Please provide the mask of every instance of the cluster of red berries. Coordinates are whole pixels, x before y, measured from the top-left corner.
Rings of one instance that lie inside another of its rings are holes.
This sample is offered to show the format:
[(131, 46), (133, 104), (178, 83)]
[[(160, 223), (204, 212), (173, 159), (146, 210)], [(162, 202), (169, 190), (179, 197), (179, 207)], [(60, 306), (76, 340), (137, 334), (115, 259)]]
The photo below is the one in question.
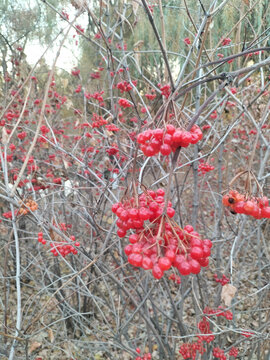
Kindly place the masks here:
[(227, 358), (225, 354), (224, 355), (224, 350), (222, 350), (222, 349), (218, 347), (214, 347), (212, 353), (214, 355), (212, 356), (221, 360), (226, 360)]
[[(135, 360), (151, 360), (152, 358), (152, 354), (148, 352), (149, 353), (145, 353), (144, 355), (136, 357)], [(136, 351), (139, 355), (141, 352), (140, 348), (136, 348)]]
[(175, 275), (174, 273), (170, 275), (168, 279), (173, 281), (177, 284), (179, 284), (177, 285), (181, 284), (181, 277), (177, 275)]
[(80, 244), (78, 241), (77, 242), (74, 235), (70, 236), (70, 240), (74, 241), (74, 246), (70, 244), (66, 241), (65, 240), (58, 242), (51, 242), (50, 245), (52, 247), (51, 251), (55, 257), (60, 255), (64, 257), (71, 253), (73, 253), (75, 256), (78, 252), (79, 251), (75, 248), (81, 245)]
[(43, 232), (39, 232), (38, 235), (38, 242), (39, 242), (44, 245), (48, 242), (43, 238)]
[[(132, 90), (132, 86), (129, 82), (125, 81), (124, 81), (117, 83), (117, 88), (119, 89), (121, 93), (126, 92), (130, 92), (128, 91)], [(137, 83), (136, 81), (132, 81), (132, 82), (136, 87)]]
[(176, 128), (172, 125), (168, 124), (165, 129), (158, 128), (153, 130), (149, 129), (143, 132), (138, 134), (137, 141), (140, 145), (141, 150), (143, 151), (144, 155), (149, 157), (157, 155), (160, 152), (163, 156), (167, 156), (173, 152), (179, 147), (187, 147), (191, 144), (196, 144), (200, 140), (201, 140), (203, 135), (201, 129), (196, 125), (193, 126), (189, 132), (185, 130), (180, 128)]
[(120, 106), (124, 108), (132, 107), (133, 105), (126, 99), (122, 98), (118, 100), (119, 107)]
[(224, 195), (222, 201), (224, 206), (229, 207), (231, 213), (235, 214), (237, 213), (242, 214), (249, 215), (255, 218), (255, 219), (270, 218), (270, 209), (269, 202), (268, 198), (264, 196), (262, 197), (257, 197), (246, 199), (245, 195), (241, 194), (235, 190), (230, 190), (228, 194)]
[(166, 97), (164, 98), (168, 98), (171, 93), (171, 88), (169, 84), (166, 84), (162, 86), (161, 85), (159, 82), (158, 87), (160, 88), (161, 92), (162, 95)]
[(17, 134), (17, 137), (21, 140), (23, 140), (27, 135), (28, 134), (24, 131), (22, 132)]
[(206, 352), (206, 350), (203, 346), (203, 344), (201, 340), (200, 339), (193, 343), (185, 343), (180, 346), (179, 353), (182, 355), (183, 359), (190, 359), (195, 360), (197, 357), (197, 353), (202, 354), (205, 352)]
[[(166, 211), (167, 215), (163, 215), (165, 205), (164, 200), (165, 191), (159, 188), (156, 192), (149, 190), (139, 196), (137, 207), (135, 207), (135, 198), (132, 198), (122, 203), (113, 204), (112, 210), (119, 218), (116, 223), (119, 228), (117, 232), (119, 237), (124, 237), (129, 229), (133, 229), (136, 231), (128, 237), (130, 244), (126, 246), (124, 250), (130, 264), (148, 270), (152, 270), (152, 274), (156, 279), (160, 279), (166, 271), (173, 267), (177, 268), (181, 275), (197, 274), (201, 271), (201, 267), (206, 267), (209, 262), (209, 257), (211, 253), (212, 242), (208, 239), (202, 240), (197, 232), (196, 233), (191, 225), (187, 225), (182, 229), (170, 220), (174, 215), (175, 211), (169, 201)], [(144, 223), (148, 221), (147, 225), (144, 229)]]
[[(203, 318), (198, 324), (198, 326), (197, 326), (200, 331), (200, 334), (197, 335), (198, 339), (199, 339), (202, 341), (204, 341), (209, 344), (211, 342), (215, 339), (215, 337), (210, 329), (210, 323), (204, 316)], [(204, 335), (201, 335), (202, 334)]]
[(200, 162), (199, 166), (198, 167), (198, 171), (200, 176), (201, 174), (204, 175), (206, 173), (211, 171), (215, 169), (215, 167), (206, 162)]
[(227, 310), (227, 311), (222, 308), (222, 306), (219, 306), (218, 309), (212, 309), (208, 307), (205, 308), (203, 312), (205, 314), (209, 316), (209, 315), (213, 315), (219, 317), (224, 317), (228, 320), (232, 320), (233, 319), (233, 315), (231, 311)]
[[(75, 236), (71, 235), (73, 236), (70, 236), (70, 240), (74, 242), (74, 246), (70, 244), (63, 240), (63, 241), (58, 242), (54, 241), (50, 243), (51, 249), (52, 247), (51, 251), (55, 257), (60, 255), (64, 257), (71, 253), (73, 253), (75, 256), (78, 252), (76, 248), (76, 247), (80, 246), (80, 243), (76, 241)], [(38, 235), (38, 242), (39, 242), (44, 245), (46, 245), (47, 241), (43, 238), (43, 232), (39, 232)]]
[(151, 101), (155, 99), (156, 98), (156, 94), (153, 90), (153, 93), (147, 94), (145, 94), (145, 97), (149, 100)]
[(219, 279), (217, 274), (214, 274), (214, 280), (219, 283), (221, 283), (222, 286), (226, 285), (230, 281), (228, 277), (227, 277), (223, 274), (221, 278), (220, 277)]
[(238, 355), (238, 349), (236, 347), (232, 347), (229, 352), (229, 356), (237, 357)]
[[(156, 191), (149, 190), (139, 196), (138, 203), (136, 206), (136, 201), (134, 197), (122, 202), (117, 203), (112, 206), (112, 212), (116, 214), (119, 219), (117, 220), (116, 224), (119, 228), (117, 232), (118, 236), (121, 238), (126, 236), (126, 232), (131, 229), (135, 229), (135, 230), (144, 228), (144, 222), (147, 221), (153, 222), (159, 218), (160, 218), (163, 213), (164, 207), (165, 206), (164, 199), (165, 191), (161, 188)], [(170, 206), (172, 206), (171, 202), (168, 202), (166, 214), (171, 218), (175, 215), (175, 210)], [(130, 241), (133, 245), (138, 241), (138, 237), (135, 233), (130, 236)]]

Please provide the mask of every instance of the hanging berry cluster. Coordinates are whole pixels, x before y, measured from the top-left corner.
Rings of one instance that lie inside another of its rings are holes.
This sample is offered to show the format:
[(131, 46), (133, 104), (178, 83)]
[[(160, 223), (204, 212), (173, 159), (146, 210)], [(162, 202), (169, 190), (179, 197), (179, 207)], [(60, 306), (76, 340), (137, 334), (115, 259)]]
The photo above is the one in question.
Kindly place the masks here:
[(201, 130), (196, 124), (188, 131), (181, 128), (175, 128), (172, 124), (167, 124), (166, 129), (159, 128), (146, 130), (138, 134), (137, 141), (140, 145), (141, 150), (143, 151), (144, 155), (149, 157), (154, 156), (160, 153), (164, 156), (168, 155), (175, 151), (178, 147), (187, 147), (191, 144), (196, 144), (200, 140), (201, 140), (203, 135)]
[(254, 217), (255, 219), (270, 218), (270, 208), (268, 198), (264, 196), (262, 197), (256, 197), (248, 198), (244, 195), (235, 190), (230, 190), (228, 194), (224, 195), (222, 201), (224, 206), (228, 207), (232, 213), (236, 214), (236, 213), (248, 215)]
[[(73, 244), (69, 243), (61, 238), (61, 241), (54, 241), (50, 243), (51, 250), (50, 250), (55, 257), (60, 256), (64, 257), (71, 253), (75, 255), (78, 253), (78, 250), (75, 248), (80, 246), (80, 244), (76, 239), (74, 235), (70, 236), (70, 240), (74, 243)], [(45, 240), (43, 236), (43, 232), (39, 232), (38, 235), (38, 240), (41, 244), (46, 245), (47, 241)], [(51, 236), (54, 240), (55, 236), (53, 232), (52, 233), (51, 231)]]
[(149, 353), (144, 353), (142, 356), (140, 348), (136, 348), (136, 352), (140, 355), (136, 357), (135, 360), (151, 360), (152, 358), (152, 354), (148, 352)]
[[(133, 229), (142, 229), (144, 226), (144, 222), (149, 220), (150, 222), (154, 221), (162, 215), (164, 208), (164, 199), (165, 191), (162, 189), (158, 189), (156, 192), (151, 190), (146, 191), (145, 193), (139, 196), (139, 201), (137, 206), (136, 201), (134, 197), (122, 202), (117, 203), (112, 206), (112, 212), (116, 214), (119, 219), (117, 220), (116, 224), (119, 228), (117, 233), (120, 238), (125, 237), (128, 230)], [(169, 217), (173, 217), (176, 211), (170, 206), (172, 206), (171, 202), (168, 202), (167, 210), (167, 214)]]
[(208, 239), (202, 240), (199, 234), (195, 231), (191, 225), (187, 225), (182, 229), (170, 219), (174, 216), (175, 211), (169, 201), (166, 211), (166, 215), (164, 215), (164, 209), (165, 205), (164, 198), (165, 193), (163, 189), (160, 189), (155, 192), (150, 189), (138, 197), (137, 205), (135, 198), (119, 203), (112, 205), (112, 211), (118, 216), (117, 225), (119, 228), (117, 232), (119, 237), (124, 237), (128, 230), (132, 229), (136, 231), (129, 236), (130, 244), (125, 247), (124, 251), (128, 257), (128, 261), (131, 265), (152, 271), (154, 278), (159, 279), (163, 277), (165, 271), (173, 267), (177, 269), (181, 275), (197, 274), (201, 271), (201, 267), (207, 266), (209, 262), (209, 257), (211, 253), (212, 242)]
[(230, 279), (227, 277), (226, 276), (224, 273), (221, 278), (220, 277), (219, 279), (217, 274), (214, 274), (214, 280), (219, 283), (223, 286), (227, 284), (228, 282), (229, 284)]
[(199, 165), (198, 164), (198, 169), (199, 175), (203, 175), (215, 169), (215, 167), (210, 164), (206, 162), (201, 161)]
[[(198, 323), (197, 327), (200, 332), (197, 336), (197, 340), (192, 343), (185, 343), (180, 346), (179, 352), (184, 359), (190, 359), (195, 360), (199, 354), (203, 354), (206, 350), (204, 347), (205, 343), (209, 344), (211, 342), (215, 340), (215, 336), (210, 329), (210, 322), (205, 315), (202, 320)], [(212, 316), (223, 317), (230, 321), (234, 318), (230, 311), (226, 311), (220, 307), (217, 310), (206, 307), (203, 312), (206, 316)], [(215, 346), (212, 351), (213, 358), (214, 357), (222, 360), (226, 360), (227, 358), (223, 350)], [(238, 349), (233, 347), (233, 350), (229, 352), (229, 356), (234, 356), (235, 358), (238, 354)]]

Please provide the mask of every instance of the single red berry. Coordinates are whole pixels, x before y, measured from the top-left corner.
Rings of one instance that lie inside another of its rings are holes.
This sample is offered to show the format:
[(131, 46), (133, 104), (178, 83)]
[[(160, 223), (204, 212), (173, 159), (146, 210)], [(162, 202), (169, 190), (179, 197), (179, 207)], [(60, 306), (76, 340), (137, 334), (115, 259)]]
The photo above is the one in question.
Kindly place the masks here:
[(158, 261), (158, 264), (161, 270), (166, 271), (164, 270), (168, 270), (170, 269), (172, 264), (169, 258), (165, 257), (161, 257)]
[(153, 266), (152, 273), (154, 277), (154, 278), (158, 279), (162, 278), (162, 277), (164, 274), (162, 270), (158, 264), (157, 264)]

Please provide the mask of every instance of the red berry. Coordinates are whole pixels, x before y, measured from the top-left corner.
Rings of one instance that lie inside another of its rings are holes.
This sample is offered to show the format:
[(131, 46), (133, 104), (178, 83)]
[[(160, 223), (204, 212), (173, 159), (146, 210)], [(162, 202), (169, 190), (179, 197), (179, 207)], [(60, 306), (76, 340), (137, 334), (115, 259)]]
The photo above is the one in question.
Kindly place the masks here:
[(169, 259), (166, 257), (162, 257), (158, 260), (158, 264), (161, 270), (166, 271), (164, 270), (168, 270), (170, 269), (172, 264), (170, 260), (171, 259)]
[(197, 260), (193, 259), (189, 260), (190, 269), (191, 273), (196, 274), (198, 274), (199, 273), (201, 269), (201, 265), (200, 264)]
[(138, 235), (136, 234), (131, 234), (129, 237), (129, 241), (131, 244), (135, 244), (138, 240)]
[(201, 247), (195, 246), (196, 247), (192, 247), (190, 252), (190, 256), (194, 259), (198, 259), (203, 257), (204, 255), (204, 253)]
[(165, 254), (166, 259), (167, 258), (172, 262), (174, 262), (176, 256), (174, 251), (170, 250), (167, 250)]
[(152, 273), (154, 277), (154, 278), (159, 279), (164, 275), (163, 271), (162, 270), (158, 264), (157, 264), (153, 266)]
[(167, 210), (167, 215), (171, 218), (175, 215), (175, 211), (172, 207), (168, 207)]
[(140, 267), (142, 265), (142, 261), (143, 257), (141, 254), (135, 253), (133, 253), (128, 256), (128, 262), (132, 265), (138, 267)]
[(179, 267), (177, 267), (181, 275), (189, 275), (191, 272), (191, 268), (190, 263), (185, 260), (186, 261), (181, 262), (178, 266)]
[(125, 237), (126, 235), (126, 231), (120, 228), (117, 230), (117, 235), (121, 238)]
[(142, 260), (142, 268), (146, 270), (148, 270), (153, 268), (153, 264), (151, 259), (149, 257), (145, 256), (144, 256)]
[(170, 145), (165, 143), (160, 147), (160, 153), (164, 156), (165, 156), (169, 155), (172, 151), (172, 149)]
[(130, 244), (128, 244), (124, 249), (124, 251), (127, 256), (131, 254), (133, 249), (132, 245)]

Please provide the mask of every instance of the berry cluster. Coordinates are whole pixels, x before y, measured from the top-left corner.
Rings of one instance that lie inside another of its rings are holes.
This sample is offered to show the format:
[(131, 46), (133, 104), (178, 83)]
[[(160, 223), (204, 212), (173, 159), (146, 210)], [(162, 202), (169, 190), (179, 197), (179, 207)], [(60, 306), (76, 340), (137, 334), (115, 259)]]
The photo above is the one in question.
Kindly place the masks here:
[(222, 349), (218, 347), (214, 347), (213, 350), (212, 354), (214, 355), (212, 356), (221, 360), (226, 360), (227, 358), (225, 354), (224, 355), (224, 350), (222, 350)]
[[(130, 244), (126, 246), (124, 250), (130, 264), (148, 270), (152, 269), (152, 274), (156, 279), (160, 279), (166, 271), (173, 267), (177, 268), (181, 275), (197, 274), (201, 271), (201, 267), (206, 267), (209, 262), (209, 257), (211, 253), (212, 242), (208, 239), (202, 240), (197, 232), (196, 233), (191, 225), (187, 225), (182, 229), (170, 220), (175, 212), (169, 201), (166, 211), (167, 215), (163, 215), (165, 206), (164, 199), (165, 191), (159, 188), (156, 192), (149, 190), (139, 196), (136, 207), (134, 197), (122, 203), (113, 204), (112, 210), (119, 218), (116, 223), (119, 228), (117, 232), (119, 237), (124, 237), (129, 229), (133, 229), (136, 231), (128, 237)], [(148, 221), (147, 226), (144, 226), (146, 221)]]
[[(80, 243), (76, 241), (75, 236), (71, 235), (73, 236), (70, 236), (70, 240), (74, 242), (74, 246), (70, 244), (66, 241), (65, 240), (59, 241), (54, 241), (50, 243), (51, 249), (52, 247), (51, 251), (55, 257), (60, 255), (64, 257), (68, 255), (69, 253), (73, 253), (75, 256), (78, 252), (76, 248), (76, 247), (80, 246)], [(43, 236), (43, 232), (39, 232), (38, 235), (38, 242), (39, 242), (44, 245), (46, 245), (47, 241), (45, 240)]]
[(215, 167), (206, 162), (200, 162), (199, 166), (198, 167), (198, 171), (200, 176), (201, 174), (204, 175), (206, 173), (211, 171), (215, 169)]
[(249, 215), (255, 218), (255, 219), (270, 218), (270, 208), (268, 198), (264, 196), (262, 197), (257, 197), (246, 199), (245, 195), (241, 194), (235, 190), (230, 190), (228, 194), (224, 195), (222, 201), (224, 206), (229, 207), (230, 211), (234, 214), (238, 213), (241, 214)]
[(238, 349), (236, 347), (232, 347), (229, 352), (229, 356), (236, 357), (238, 356)]
[(176, 128), (172, 125), (168, 124), (165, 129), (157, 128), (153, 130), (149, 129), (143, 132), (138, 134), (137, 141), (140, 145), (141, 150), (143, 151), (144, 155), (150, 157), (156, 155), (160, 152), (163, 156), (167, 156), (173, 152), (179, 147), (187, 147), (191, 144), (195, 144), (202, 139), (202, 132), (200, 128), (196, 125), (193, 126), (189, 132), (185, 130), (180, 128)]
[(185, 343), (180, 346), (180, 348), (179, 352), (185, 360), (186, 359), (190, 359), (195, 360), (197, 356), (197, 352), (200, 354), (202, 354), (207, 351), (206, 350), (203, 346), (202, 342), (200, 339), (193, 343)]
[(120, 106), (124, 108), (132, 107), (133, 105), (126, 99), (122, 98), (118, 100), (119, 107)]
[[(132, 85), (126, 81), (122, 81), (117, 84), (117, 88), (119, 89), (121, 93), (126, 92), (130, 92), (128, 91), (132, 90)], [(136, 87), (137, 83), (136, 81), (132, 81), (132, 82)]]
[(228, 277), (227, 277), (223, 274), (221, 278), (220, 277), (219, 279), (217, 274), (214, 274), (214, 280), (219, 283), (221, 283), (222, 286), (226, 285), (230, 281)]
[[(200, 334), (197, 335), (198, 339), (202, 340), (200, 341), (206, 341), (204, 342), (208, 343), (212, 342), (215, 338), (215, 337), (210, 329), (210, 323), (204, 316), (203, 319), (199, 322), (197, 326), (200, 331)], [(201, 335), (202, 334), (204, 335)]]
[(162, 95), (166, 97), (164, 98), (168, 98), (171, 93), (171, 88), (169, 84), (166, 84), (162, 86), (159, 82), (158, 87), (160, 88), (161, 92)]
[[(135, 230), (144, 228), (144, 222), (148, 220), (151, 222), (153, 222), (160, 218), (163, 213), (165, 202), (164, 204), (164, 199), (165, 191), (162, 189), (158, 189), (156, 192), (151, 190), (146, 191), (146, 192), (139, 196), (138, 203), (136, 206), (136, 201), (134, 197), (122, 202), (117, 203), (112, 206), (112, 212), (116, 214), (119, 219), (118, 219), (116, 224), (119, 228), (117, 232), (118, 236), (121, 238), (126, 236), (126, 232), (131, 229), (135, 229)], [(174, 216), (175, 210), (170, 206), (172, 206), (171, 202), (168, 202), (167, 210), (167, 214), (170, 218)], [(136, 234), (130, 235), (130, 240), (131, 244), (137, 243), (138, 237)]]
[(74, 246), (68, 243), (67, 241), (63, 240), (59, 242), (57, 242), (55, 241), (50, 243), (51, 248), (52, 247), (51, 251), (53, 255), (57, 257), (57, 256), (61, 255), (63, 257), (67, 256), (68, 254), (73, 253), (75, 256), (78, 252), (79, 251), (75, 248), (81, 245), (80, 244), (78, 241), (77, 242), (74, 235), (70, 236), (70, 240), (74, 242)]
[[(145, 353), (144, 355), (136, 357), (135, 360), (151, 360), (152, 358), (152, 354), (148, 352), (149, 353)], [(140, 348), (136, 348), (136, 351), (139, 355), (141, 352)]]
[(212, 309), (208, 307), (205, 308), (203, 312), (207, 315), (213, 315), (219, 317), (224, 317), (228, 320), (232, 320), (233, 319), (233, 315), (231, 311), (227, 310), (227, 311), (222, 308), (222, 306), (219, 306), (218, 309)]
[(170, 275), (168, 279), (173, 281), (177, 284), (179, 284), (177, 285), (181, 284), (181, 277), (177, 275), (175, 275), (174, 273)]
[(38, 242), (42, 243), (44, 246), (47, 242), (43, 237), (43, 232), (39, 232), (38, 235)]

